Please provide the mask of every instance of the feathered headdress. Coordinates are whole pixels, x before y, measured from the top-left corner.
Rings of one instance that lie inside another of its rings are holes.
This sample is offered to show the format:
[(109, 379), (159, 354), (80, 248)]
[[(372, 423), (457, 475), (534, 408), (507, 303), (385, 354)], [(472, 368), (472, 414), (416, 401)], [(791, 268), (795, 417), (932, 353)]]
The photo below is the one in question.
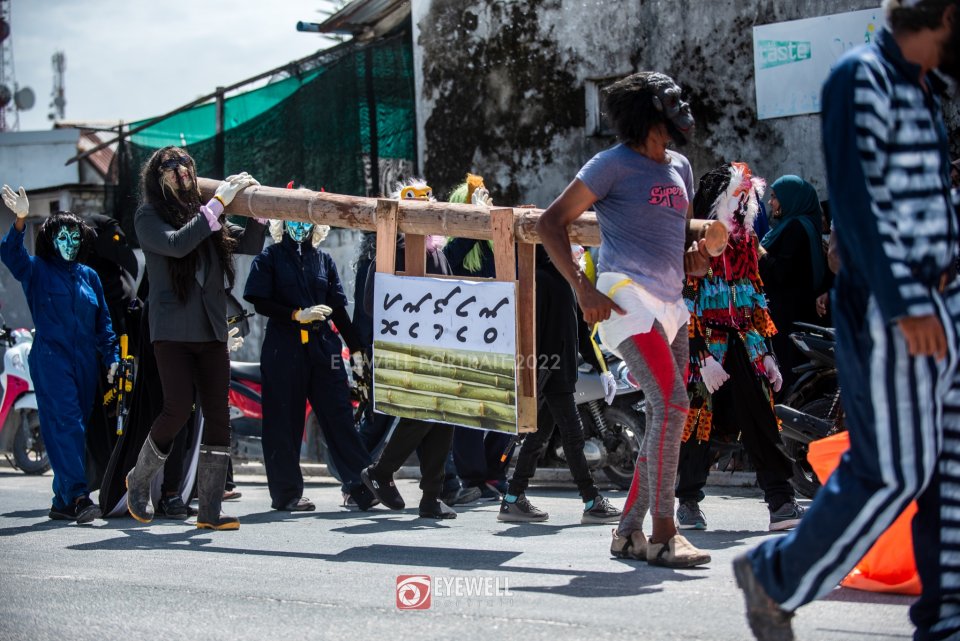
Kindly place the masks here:
[(711, 217), (716, 218), (727, 228), (731, 235), (738, 235), (746, 231), (751, 231), (759, 210), (759, 199), (763, 196), (766, 186), (765, 179), (753, 176), (747, 163), (735, 162), (729, 164), (729, 181), (724, 189), (719, 192), (714, 201), (711, 208)]

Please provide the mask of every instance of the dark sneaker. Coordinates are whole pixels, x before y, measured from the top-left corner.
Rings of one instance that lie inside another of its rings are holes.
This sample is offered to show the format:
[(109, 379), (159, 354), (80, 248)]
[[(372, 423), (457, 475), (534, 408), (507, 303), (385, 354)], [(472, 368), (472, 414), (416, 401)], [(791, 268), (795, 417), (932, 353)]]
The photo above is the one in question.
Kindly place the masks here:
[(806, 509), (798, 505), (794, 500), (784, 504), (774, 511), (770, 511), (769, 531), (782, 531), (792, 529), (798, 525)]
[(381, 502), (373, 492), (363, 484), (355, 487), (350, 490), (350, 496), (354, 499), (357, 508), (361, 511), (366, 511), (370, 509)]
[(282, 511), (296, 512), (313, 511), (315, 510), (315, 504), (306, 497), (300, 497), (293, 499), (280, 508), (273, 508)]
[(479, 487), (481, 493), (479, 499), (485, 501), (500, 501), (505, 493), (505, 489), (497, 482), (490, 481), (481, 484)]
[(189, 508), (184, 503), (179, 495), (163, 496), (158, 502), (155, 513), (156, 518), (176, 519), (181, 520), (188, 518), (189, 514)]
[(52, 507), (48, 513), (48, 517), (53, 520), (75, 521), (79, 524), (84, 524), (89, 523), (98, 518), (102, 515), (100, 508), (87, 497), (83, 497), (68, 506), (62, 508)]
[(372, 472), (372, 466), (368, 466), (361, 471), (361, 479), (368, 490), (385, 506), (392, 510), (403, 510), (405, 507), (405, 502), (396, 487), (392, 477), (387, 480), (383, 480), (375, 476)]
[(588, 510), (584, 510), (581, 519), (581, 524), (602, 524), (618, 522), (621, 516), (621, 511), (610, 504), (606, 498), (598, 495), (594, 501), (593, 507)]
[(733, 569), (737, 584), (744, 593), (747, 611), (747, 620), (752, 631), (758, 641), (795, 641), (790, 622), (793, 614), (782, 609), (769, 595), (757, 579), (750, 560), (747, 554), (742, 554), (733, 561)]
[(438, 498), (432, 498), (425, 496), (421, 500), (419, 506), (419, 516), (423, 518), (442, 519), (453, 519), (457, 518), (457, 512), (451, 508)]
[(100, 508), (87, 497), (83, 497), (76, 502), (76, 523), (83, 524), (89, 523), (96, 519), (100, 518), (102, 515)]
[(68, 506), (62, 507), (51, 506), (51, 507), (48, 513), (48, 518), (55, 520), (76, 521), (76, 504), (74, 503)]
[(462, 487), (454, 491), (446, 493), (442, 497), (443, 502), (450, 506), (459, 505), (465, 505), (474, 502), (481, 498), (481, 490), (477, 487)]
[(704, 514), (696, 501), (686, 501), (680, 503), (676, 513), (677, 529), (686, 530), (692, 529), (699, 530), (707, 530), (707, 525)]
[(514, 503), (507, 502), (505, 498), (502, 500), (497, 520), (503, 522), (540, 522), (548, 520), (549, 514), (537, 508), (530, 503), (524, 494), (521, 494)]

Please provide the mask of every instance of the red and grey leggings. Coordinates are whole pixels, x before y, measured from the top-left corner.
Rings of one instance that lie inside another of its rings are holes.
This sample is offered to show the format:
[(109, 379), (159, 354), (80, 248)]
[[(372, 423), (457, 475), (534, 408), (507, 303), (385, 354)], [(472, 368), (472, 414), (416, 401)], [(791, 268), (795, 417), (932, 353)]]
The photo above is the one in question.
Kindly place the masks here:
[(648, 510), (652, 517), (674, 518), (674, 492), (682, 433), (689, 407), (686, 386), (689, 346), (686, 325), (680, 328), (670, 344), (660, 322), (655, 322), (650, 332), (635, 335), (619, 344), (618, 350), (641, 387), (646, 399), (646, 429), (628, 496), (618, 528), (619, 535), (626, 536), (641, 529)]

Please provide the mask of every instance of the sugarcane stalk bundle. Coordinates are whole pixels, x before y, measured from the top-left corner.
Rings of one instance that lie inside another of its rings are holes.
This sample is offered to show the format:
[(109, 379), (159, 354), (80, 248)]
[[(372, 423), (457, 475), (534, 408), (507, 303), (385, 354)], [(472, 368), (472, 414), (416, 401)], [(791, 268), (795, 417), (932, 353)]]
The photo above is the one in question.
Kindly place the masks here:
[(377, 341), (374, 346), (374, 397), (377, 410), (388, 414), (410, 418), (435, 420), (474, 427), (513, 432), (516, 428), (517, 415), (515, 381), (515, 360), (509, 355), (461, 350), (439, 349), (414, 345)]

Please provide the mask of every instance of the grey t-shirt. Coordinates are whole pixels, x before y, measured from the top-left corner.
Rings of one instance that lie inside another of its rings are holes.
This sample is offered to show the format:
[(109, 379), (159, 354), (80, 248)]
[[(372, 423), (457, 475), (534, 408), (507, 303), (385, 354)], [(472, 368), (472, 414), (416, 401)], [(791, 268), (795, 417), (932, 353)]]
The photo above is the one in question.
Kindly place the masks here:
[(621, 143), (594, 156), (576, 175), (598, 198), (594, 206), (600, 226), (602, 245), (597, 272), (622, 272), (662, 301), (674, 301), (680, 298), (684, 281), (683, 260), (687, 211), (694, 194), (692, 169), (688, 160), (681, 154), (668, 150), (669, 164), (657, 163)]

